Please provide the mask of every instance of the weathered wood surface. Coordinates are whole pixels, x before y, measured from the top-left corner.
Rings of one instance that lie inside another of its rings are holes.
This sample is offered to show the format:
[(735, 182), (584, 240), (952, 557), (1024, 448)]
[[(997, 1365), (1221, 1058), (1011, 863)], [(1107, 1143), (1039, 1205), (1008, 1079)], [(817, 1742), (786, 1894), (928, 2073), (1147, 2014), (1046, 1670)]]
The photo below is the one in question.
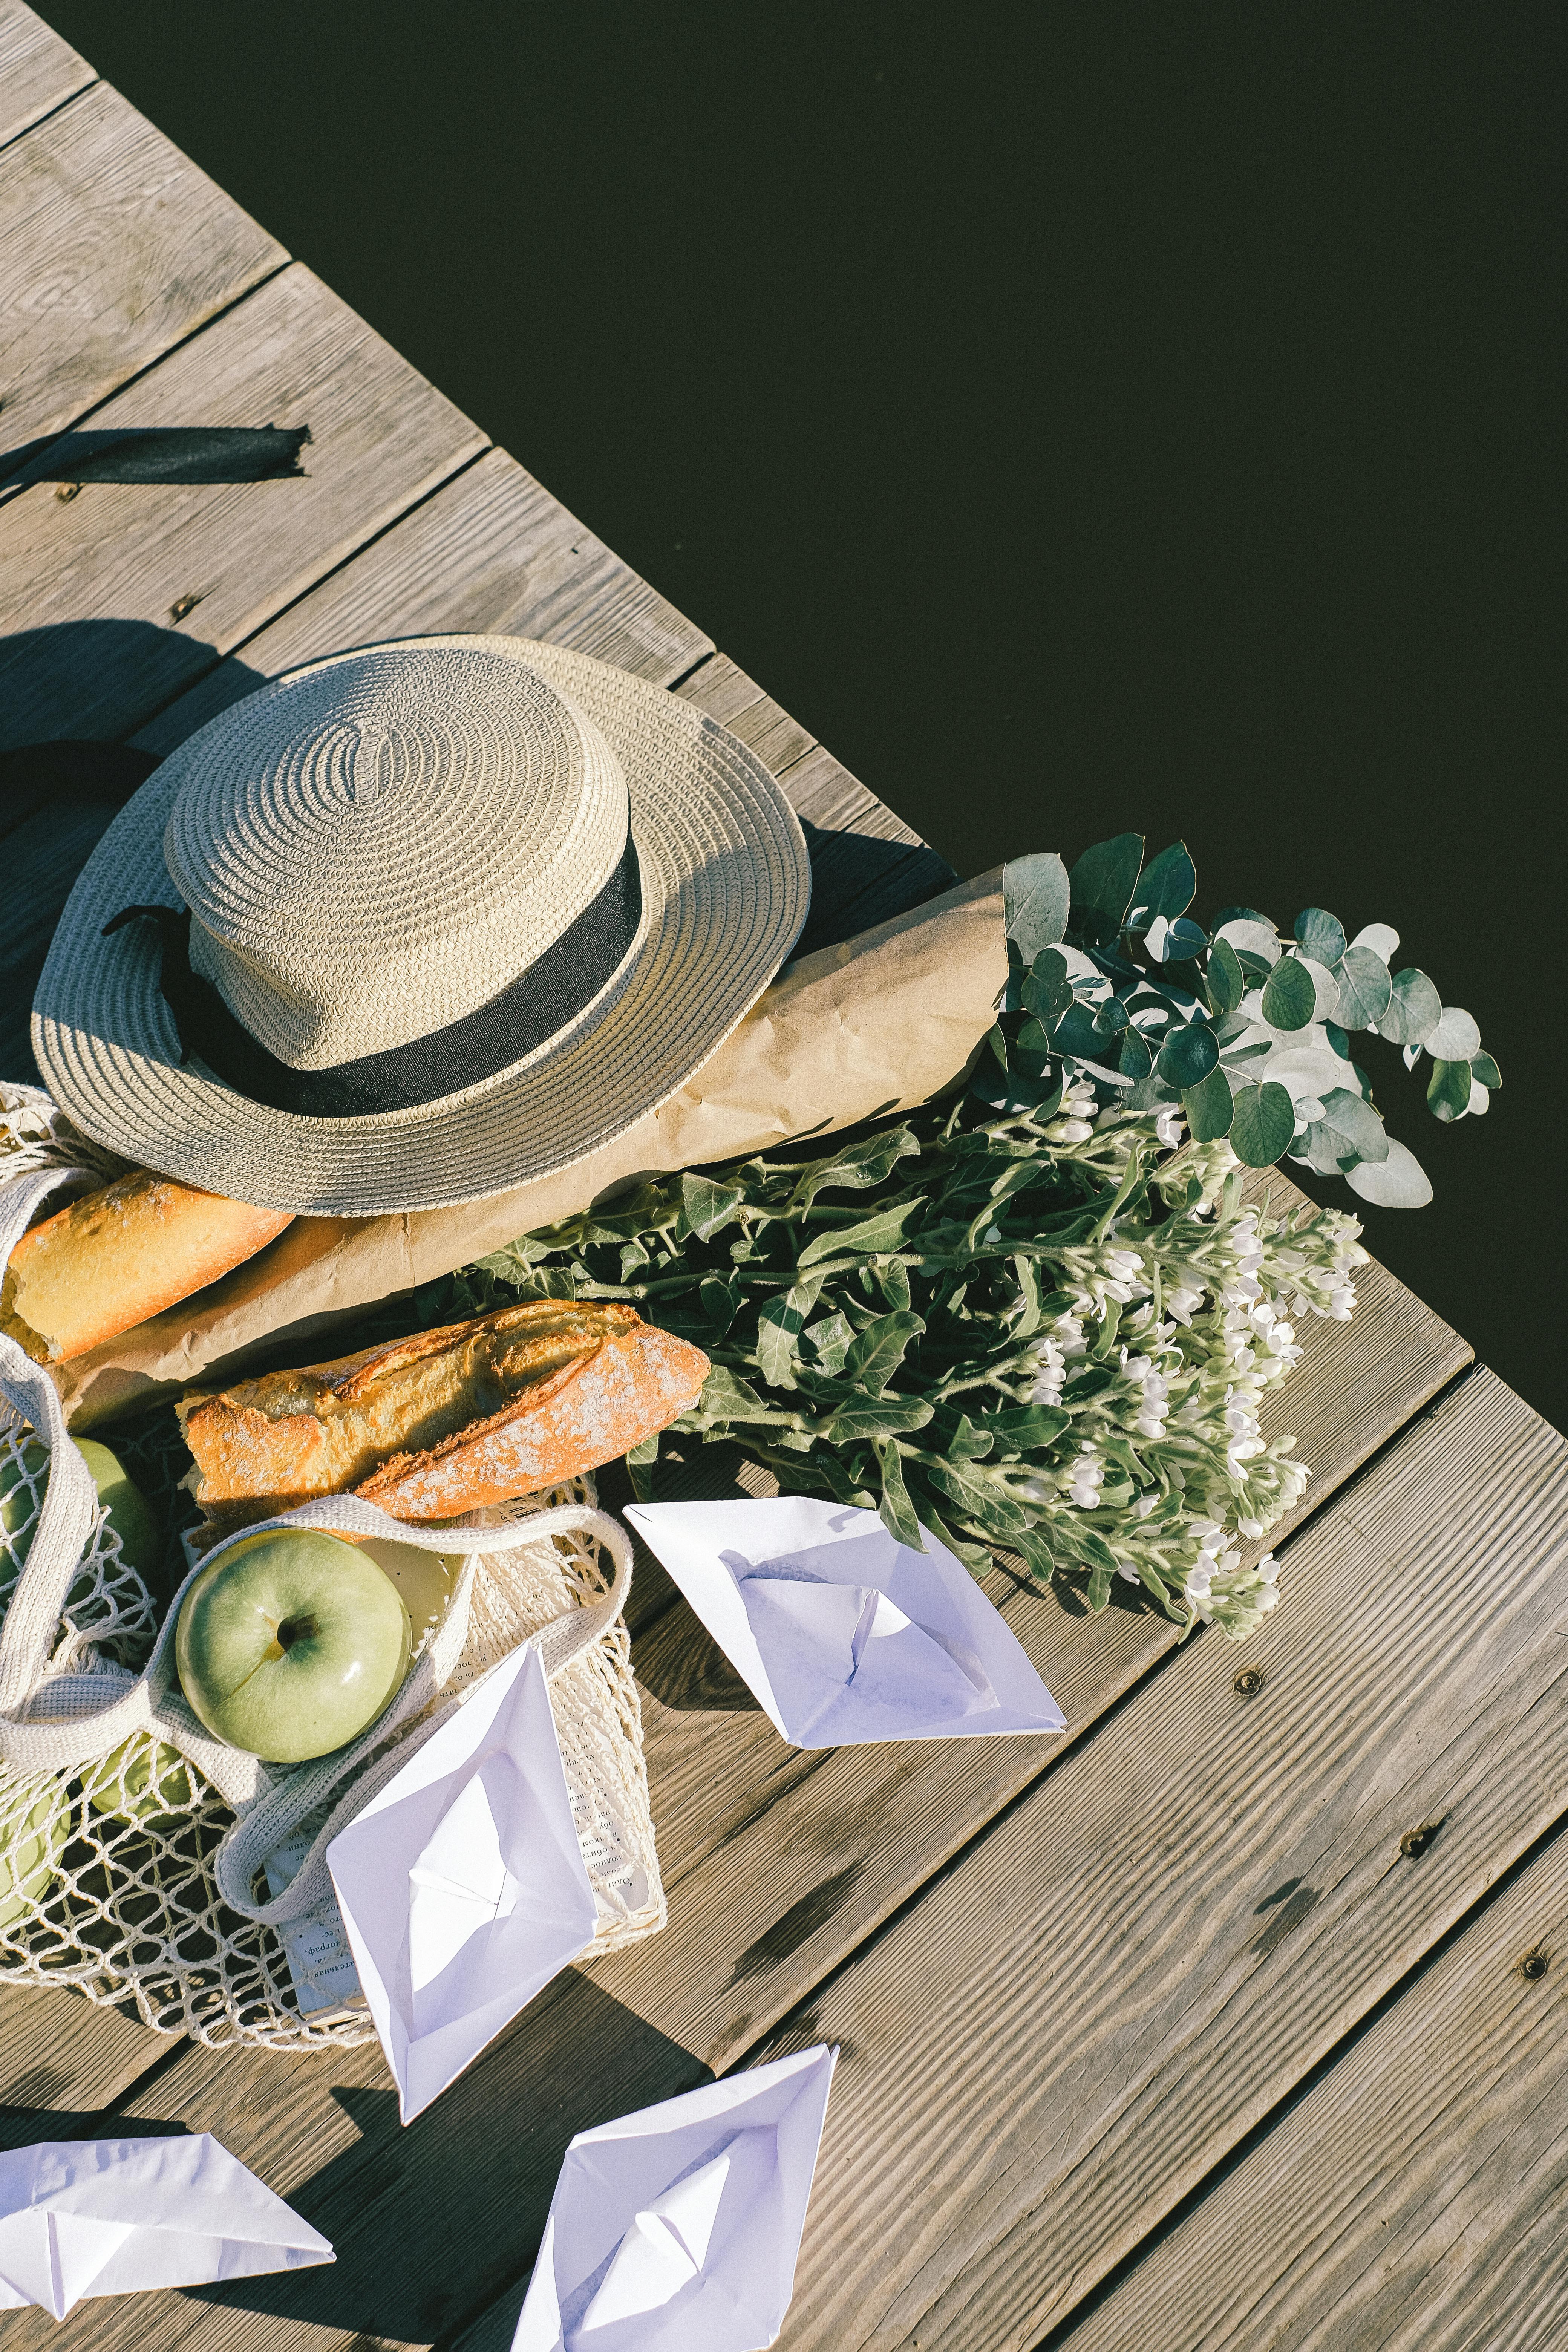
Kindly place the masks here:
[(93, 68), (20, 0), (0, 0), (0, 146), (6, 144), (96, 79)]
[(957, 879), (952, 867), (723, 655), (717, 655), (678, 689), (750, 744), (778, 778), (805, 827), (812, 861), (813, 904), (795, 954), (831, 945), (939, 894)]
[[(86, 2306), (61, 2329), (36, 2312), (9, 2315), (8, 2346), (361, 2352), (374, 2343), (505, 2352), (563, 2147), (575, 2130), (824, 2033), (845, 2045), (785, 2347), (1026, 2352), (1059, 2324), (1074, 2347), (1342, 2342), (1341, 2301), (1401, 2345), (1546, 2347), (1562, 2329), (1563, 2263), (1547, 2233), (1563, 2172), (1552, 2030), (1519, 2007), (1489, 2034), (1479, 1989), (1513, 1942), (1564, 1931), (1522, 1919), (1546, 1856), (1487, 1906), (1487, 1893), (1563, 1804), (1568, 1609), (1551, 1597), (1566, 1450), (1484, 1372), (1455, 1382), (1468, 1350), (1381, 1269), (1368, 1269), (1352, 1327), (1310, 1327), (1308, 1361), (1270, 1402), (1317, 1471), (1285, 1559), (1285, 1604), (1246, 1654), (1205, 1634), (1173, 1655), (1174, 1631), (1135, 1601), (1092, 1620), (998, 1573), (989, 1588), (1069, 1715), (1066, 1741), (994, 1740), (804, 1754), (783, 1744), (652, 1562), (641, 1568), (631, 1613), (671, 1927), (648, 1946), (565, 1974), (405, 2133), (378, 2050), (294, 2058), (183, 2046), (66, 1994), (0, 1993), (0, 2103), (10, 2144), (71, 2130), (211, 2129), (340, 2245), (334, 2269)], [(50, 318), (0, 396), (10, 445), (93, 410), (92, 424), (310, 424), (309, 481), (190, 490), (40, 488), (0, 507), (0, 744), (88, 736), (161, 753), (237, 693), (300, 660), (384, 635), (491, 628), (571, 643), (672, 688), (754, 744), (802, 814), (815, 857), (811, 946), (847, 934), (944, 887), (945, 865), (724, 656), (237, 211), (16, 0), (0, 0), (0, 193), (31, 259), (0, 236), (0, 324), (70, 302), (128, 309), (125, 328), (76, 342)], [(72, 806), (45, 849), (25, 826), (6, 846), (42, 906), (94, 836), (94, 811)], [(1258, 2232), (1278, 2250), (1247, 2302), (1209, 2292)], [(1084, 2303), (1187, 2200), (1192, 2210), (1094, 2308)], [(1398, 1853), (1403, 1831), (1442, 1820), (1418, 1860)], [(734, 1477), (734, 1459), (697, 1459), (683, 1475)], [(1361, 2024), (1413, 1969), (1420, 1972), (1368, 2032)], [(1531, 2100), (1528, 2129), (1510, 2130), (1509, 2092)], [(1256, 1696), (1233, 1687), (1242, 1662), (1264, 1671)]]
[(161, 758), (222, 709), (287, 669), (339, 650), (397, 635), (489, 633), (542, 638), (587, 652), (664, 686), (683, 676), (712, 651), (711, 641), (650, 588), (504, 452), (492, 450), (320, 583), (137, 732), (132, 740)]
[[(0, 153), (0, 485), (12, 469), (17, 451), (37, 437), (58, 434), (287, 261), (285, 250), (110, 87), (100, 82)], [(158, 422), (187, 424), (215, 420), (166, 414)]]
[(0, 1993), (0, 2145), (10, 2148), (47, 2137), (70, 2137), (67, 2121), (110, 2108), (176, 2045), (113, 2009), (101, 2008), (73, 1992), (7, 1986)]
[[(447, 2333), (528, 2268), (565, 2140), (574, 2129), (681, 2090), (733, 2064), (1031, 1781), (1063, 1770), (1058, 1741), (934, 1742), (806, 1755), (785, 1746), (678, 1602), (665, 1610), (636, 1643), (656, 1823), (671, 1895), (671, 1927), (644, 1948), (566, 1973), (425, 2117), (403, 2132), (378, 2050), (298, 2061), (190, 2050), (125, 2105), (126, 2117), (212, 2130), (341, 2245), (336, 2268), (234, 2291), (222, 2314), (185, 2302), (157, 2315), (158, 2340), (174, 2347), (310, 2345), (346, 2352), (361, 2329), (395, 2343), (423, 2344)], [(1309, 1357), (1272, 1403), (1310, 1448), (1318, 1505), (1468, 1358), (1463, 1343), (1381, 1269), (1369, 1269), (1357, 1321), (1311, 1331)], [(1175, 1629), (1139, 1608), (1091, 1618), (998, 1576), (992, 1591), (1065, 1706), (1079, 1738), (1170, 1653)], [(458, 2158), (463, 2137), (500, 2112), (515, 2119), (477, 2178)], [(128, 2314), (119, 2336), (100, 2317), (95, 2345), (136, 2345), (138, 2319)]]
[(1202, 2200), (1059, 2345), (1059, 2352), (1125, 2352), (1145, 2345), (1167, 2352), (1549, 2352), (1568, 2337), (1568, 1836), (1555, 1835)]
[[(1288, 1552), (1287, 1601), (1247, 1649), (1264, 1686), (1249, 1698), (1233, 1689), (1237, 1653), (1205, 1638), (1163, 1671), (757, 2053), (827, 2039), (844, 2051), (786, 2345), (1026, 2352), (1276, 2107), (1558, 1817), (1568, 1784), (1568, 1647), (1563, 1569), (1568, 1544), (1568, 1445), (1486, 1370), (1470, 1375), (1308, 1528)], [(1417, 1858), (1401, 1853), (1405, 1833), (1440, 1822)], [(899, 2216), (896, 2231), (865, 2231), (868, 2210)]]
[(0, 507), (0, 615), (16, 633), (0, 641), (0, 748), (58, 737), (105, 739), (128, 735), (193, 679), (484, 448), (484, 436), (300, 265), (275, 276), (96, 412), (96, 425), (305, 424), (312, 430), (305, 478), (229, 486), (89, 485), (65, 503), (42, 483)]

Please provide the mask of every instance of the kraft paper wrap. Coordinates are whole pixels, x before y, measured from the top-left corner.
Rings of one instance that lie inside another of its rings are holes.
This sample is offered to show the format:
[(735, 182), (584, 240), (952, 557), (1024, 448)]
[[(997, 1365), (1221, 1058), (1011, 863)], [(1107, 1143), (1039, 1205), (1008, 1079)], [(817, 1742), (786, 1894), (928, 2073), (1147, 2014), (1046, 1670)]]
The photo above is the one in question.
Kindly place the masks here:
[(300, 1218), (257, 1256), (204, 1291), (88, 1354), (51, 1369), (72, 1425), (79, 1430), (194, 1385), (221, 1385), (256, 1360), (297, 1364), (331, 1355), (323, 1338), (364, 1307), (406, 1291), (653, 1175), (764, 1151), (790, 1139), (826, 1132), (924, 1101), (959, 1077), (991, 1024), (1007, 968), (1000, 868), (847, 941), (802, 959), (780, 979), (687, 1085), (615, 1141), (574, 1165), (518, 1189), (462, 1207), (360, 1219)]

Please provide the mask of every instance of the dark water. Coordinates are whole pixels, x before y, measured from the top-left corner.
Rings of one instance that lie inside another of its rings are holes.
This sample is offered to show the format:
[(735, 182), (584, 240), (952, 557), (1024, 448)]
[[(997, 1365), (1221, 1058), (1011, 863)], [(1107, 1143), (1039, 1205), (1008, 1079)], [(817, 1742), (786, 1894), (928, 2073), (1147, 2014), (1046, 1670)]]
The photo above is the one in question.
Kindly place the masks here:
[(197, 0), (44, 0), (50, 19), (170, 135), (968, 874), (1029, 847), (1078, 848), (1131, 825), (1193, 845), (1204, 905), (1248, 901), (1287, 922), (1302, 904), (1394, 924), (1446, 997), (1472, 1009), (1507, 1080), (1487, 1119), (1438, 1128), (1386, 1048), (1372, 1075), (1393, 1126), (1428, 1165), (1438, 1198), (1415, 1216), (1368, 1211), (1369, 1243), (1533, 1402), (1563, 1423), (1560, 1067), (1551, 1045), (1561, 989), (1564, 15), (1544, 7), (1149, 8), (620, 5), (434, 8), (395, 0), (215, 9)]

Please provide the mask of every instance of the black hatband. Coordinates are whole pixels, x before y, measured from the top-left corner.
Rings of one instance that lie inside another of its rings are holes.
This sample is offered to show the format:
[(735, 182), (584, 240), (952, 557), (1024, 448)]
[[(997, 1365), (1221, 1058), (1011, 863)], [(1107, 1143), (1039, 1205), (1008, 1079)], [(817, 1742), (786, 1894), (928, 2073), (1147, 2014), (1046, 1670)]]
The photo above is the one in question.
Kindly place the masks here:
[(628, 830), (625, 850), (610, 878), (579, 916), (517, 979), (474, 1013), (405, 1045), (324, 1069), (297, 1069), (273, 1056), (240, 1023), (210, 982), (192, 969), (189, 959), (190, 911), (158, 906), (128, 906), (102, 928), (105, 937), (139, 916), (154, 920), (163, 934), (159, 985), (180, 1037), (182, 1064), (195, 1053), (222, 1081), (247, 1098), (279, 1111), (317, 1118), (363, 1118), (413, 1108), (461, 1092), (511, 1066), (569, 1024), (597, 996), (620, 966), (636, 938), (643, 907), (636, 846)]

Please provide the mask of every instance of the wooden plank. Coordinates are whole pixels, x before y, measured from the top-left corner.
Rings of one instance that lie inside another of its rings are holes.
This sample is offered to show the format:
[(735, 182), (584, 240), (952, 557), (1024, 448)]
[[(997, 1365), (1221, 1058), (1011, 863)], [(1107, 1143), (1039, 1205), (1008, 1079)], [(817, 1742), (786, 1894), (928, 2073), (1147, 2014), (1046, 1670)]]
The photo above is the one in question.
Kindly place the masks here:
[[(1264, 1685), (1250, 1697), (1234, 1689), (1237, 1653), (1206, 1635), (1150, 1683), (757, 2053), (826, 2039), (844, 2049), (786, 2344), (829, 2347), (1022, 2352), (1061, 2319), (1314, 2069), (1559, 1817), (1568, 1780), (1568, 1651), (1562, 1572), (1568, 1546), (1568, 1446), (1489, 1373), (1478, 1370), (1410, 1430), (1289, 1549), (1286, 1604), (1246, 1653)], [(866, 2230), (866, 2212), (898, 2215), (897, 2229)], [(1416, 1856), (1402, 1852), (1402, 1837), (1426, 1828)]]
[(1383, 2352), (1474, 2352), (1484, 2346), (1542, 2352), (1568, 2339), (1568, 2266), (1561, 2242), (1568, 2175), (1568, 1839), (1559, 1834), (1462, 1932), (1316, 2084), (1060, 2345), (1060, 2352), (1121, 2352), (1136, 2344), (1181, 2352), (1373, 2345)]
[(816, 739), (793, 719), (725, 654), (716, 652), (679, 686), (677, 692), (742, 738), (775, 776), (783, 776), (794, 763), (816, 748)]
[[(65, 429), (288, 260), (287, 252), (114, 90), (101, 82), (0, 154), (0, 478), (19, 446)], [(210, 421), (164, 414), (162, 422)]]
[(78, 2118), (98, 2114), (123, 2096), (178, 2044), (115, 2009), (102, 2007), (74, 1992), (8, 1985), (0, 1990), (0, 2147), (16, 2147), (47, 2137), (73, 2137)]
[(309, 425), (308, 478), (230, 486), (89, 485), (67, 503), (41, 484), (0, 508), (0, 619), (17, 633), (0, 642), (0, 743), (122, 736), (484, 448), (483, 436), (309, 272), (292, 264), (99, 410), (94, 425), (146, 425), (160, 423)]
[(95, 80), (94, 69), (21, 0), (0, 0), (0, 147), (12, 140)]
[(807, 954), (922, 903), (952, 886), (958, 877), (949, 865), (723, 655), (708, 662), (678, 689), (750, 743), (777, 776), (803, 823), (812, 860), (813, 895), (808, 922), (794, 952)]
[[(635, 1645), (661, 1858), (681, 1901), (657, 1946), (593, 1964), (594, 1980), (721, 2073), (734, 2063), (752, 2039), (845, 1958), (1023, 1790), (1063, 1758), (1064, 1743), (1016, 1739), (883, 1745), (833, 1752), (792, 1750), (778, 1738), (682, 1601)], [(1367, 1267), (1352, 1330), (1321, 1323), (1303, 1331), (1304, 1363), (1268, 1400), (1268, 1434), (1294, 1430), (1314, 1471), (1306, 1497), (1268, 1540), (1275, 1545), (1350, 1477), (1469, 1356), (1465, 1344), (1381, 1267)], [(1069, 1741), (1082, 1740), (1107, 1712), (1177, 1646), (1177, 1629), (1138, 1601), (1088, 1618), (1073, 1593), (1041, 1592), (998, 1573), (986, 1587), (1069, 1717)]]
[(494, 449), (322, 582), (140, 730), (134, 741), (161, 757), (228, 704), (291, 667), (350, 646), (396, 635), (466, 632), (526, 635), (570, 646), (666, 685), (710, 651), (710, 641), (611, 552), (503, 451)]
[[(226, 2294), (224, 2312), (149, 2314), (161, 2345), (344, 2352), (361, 2329), (394, 2343), (426, 2344), (507, 2290), (531, 2261), (564, 2143), (574, 2130), (679, 2091), (732, 2063), (1058, 1754), (1056, 1742), (921, 1743), (811, 1756), (786, 1748), (694, 1630), (683, 1603), (666, 1612), (637, 1644), (655, 1820), (673, 1906), (666, 1934), (627, 1953), (565, 1973), (426, 2115), (403, 2133), (376, 2051), (300, 2063), (250, 2053), (187, 2053), (127, 2113), (213, 2130), (341, 2245), (335, 2270)], [(1310, 1448), (1319, 1500), (1467, 1358), (1464, 1344), (1381, 1270), (1368, 1269), (1356, 1323), (1316, 1329), (1309, 1359), (1277, 1400)], [(995, 1580), (993, 1589), (1079, 1731), (1170, 1651), (1175, 1633), (1163, 1619), (1117, 1609), (1087, 1620), (1060, 1601)], [(129, 2326), (102, 2347), (153, 2342)], [(482, 2176), (470, 2163), (477, 2137), (488, 2147)], [(514, 2119), (499, 2144), (492, 2126), (498, 2112)]]

